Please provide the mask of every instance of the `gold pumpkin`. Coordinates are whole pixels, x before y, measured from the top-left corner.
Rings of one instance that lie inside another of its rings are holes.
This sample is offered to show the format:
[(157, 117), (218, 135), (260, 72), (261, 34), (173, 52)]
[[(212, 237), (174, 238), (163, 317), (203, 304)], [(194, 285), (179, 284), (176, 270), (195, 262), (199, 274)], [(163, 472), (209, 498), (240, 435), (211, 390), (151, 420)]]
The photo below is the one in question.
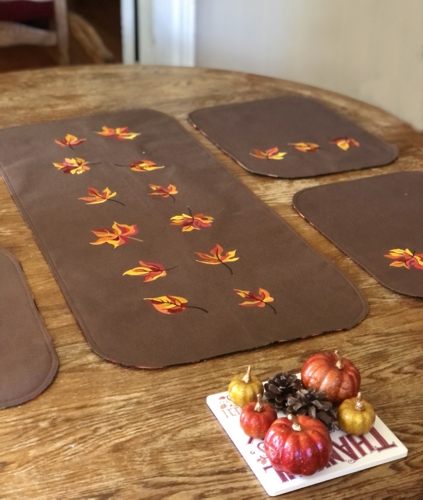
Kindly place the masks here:
[(375, 420), (375, 413), (373, 408), (368, 402), (361, 398), (361, 393), (359, 392), (356, 397), (344, 400), (338, 408), (338, 424), (341, 430), (342, 430), (348, 434), (355, 435), (363, 435), (370, 431), (374, 424)]
[(228, 397), (233, 403), (240, 407), (257, 400), (257, 394), (263, 395), (263, 386), (260, 380), (255, 376), (251, 374), (251, 366), (248, 366), (246, 374), (237, 374), (231, 381), (228, 388)]

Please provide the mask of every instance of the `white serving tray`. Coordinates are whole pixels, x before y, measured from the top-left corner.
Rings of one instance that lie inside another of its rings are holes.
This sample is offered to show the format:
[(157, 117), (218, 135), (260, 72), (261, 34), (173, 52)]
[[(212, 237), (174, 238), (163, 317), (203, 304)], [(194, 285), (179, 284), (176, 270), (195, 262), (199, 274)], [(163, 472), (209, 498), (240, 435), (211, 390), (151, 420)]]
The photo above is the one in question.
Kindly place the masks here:
[[(264, 451), (263, 440), (250, 438), (242, 430), (239, 423), (241, 409), (230, 401), (227, 396), (227, 392), (223, 392), (206, 397), (207, 404), (258, 479), (268, 495), (273, 496), (279, 495), (348, 474), (372, 467), (407, 456), (408, 450), (378, 417), (371, 431), (365, 435), (360, 437), (348, 435), (338, 429), (330, 433), (333, 444), (333, 452), (329, 463), (325, 469), (310, 476), (295, 476), (276, 472), (270, 464)], [(278, 417), (285, 416), (279, 412)]]

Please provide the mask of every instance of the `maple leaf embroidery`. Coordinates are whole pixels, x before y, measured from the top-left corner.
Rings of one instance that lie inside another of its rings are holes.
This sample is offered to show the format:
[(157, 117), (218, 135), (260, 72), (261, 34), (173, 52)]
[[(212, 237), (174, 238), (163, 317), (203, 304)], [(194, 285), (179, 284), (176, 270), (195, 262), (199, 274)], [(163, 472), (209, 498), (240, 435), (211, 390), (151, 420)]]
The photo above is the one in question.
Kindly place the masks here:
[(130, 169), (133, 171), (140, 172), (146, 172), (164, 168), (164, 166), (160, 166), (155, 163), (151, 161), (145, 160), (139, 160), (134, 162), (133, 161), (130, 165)]
[(138, 230), (136, 224), (130, 225), (120, 224), (115, 221), (110, 230), (106, 228), (91, 231), (99, 238), (97, 241), (89, 243), (92, 245), (99, 245), (107, 243), (113, 245), (114, 248), (128, 243), (130, 239), (142, 242), (143, 241), (133, 237), (138, 234)]
[(89, 187), (88, 190), (88, 197), (82, 197), (77, 199), (81, 200), (86, 201), (86, 204), (98, 204), (106, 202), (108, 200), (124, 205), (123, 203), (112, 198), (118, 193), (114, 192), (112, 193), (108, 187), (107, 187), (100, 193), (97, 189)]
[(210, 227), (213, 221), (214, 221), (213, 217), (205, 215), (201, 213), (192, 215), (191, 211), (188, 206), (189, 214), (176, 215), (171, 218), (171, 225), (178, 226), (182, 226), (182, 232), (189, 232), (193, 230), (199, 230), (203, 227)]
[(184, 312), (188, 308), (192, 308), (201, 310), (207, 313), (209, 312), (201, 307), (188, 305), (188, 302), (186, 298), (175, 296), (167, 295), (153, 298), (144, 298), (143, 300), (150, 302), (156, 310), (164, 314), (176, 314)]
[(300, 142), (296, 143), (289, 143), (289, 145), (293, 146), (298, 150), (302, 152), (314, 152), (318, 150), (319, 149), (319, 145), (314, 143)]
[(346, 151), (351, 147), (349, 146), (359, 147), (360, 144), (357, 141), (352, 138), (337, 138), (330, 141), (330, 144), (335, 144), (340, 148), (345, 151)]
[(175, 266), (171, 268), (165, 269), (162, 264), (142, 261), (139, 261), (140, 266), (129, 270), (123, 273), (123, 275), (138, 276), (144, 277), (144, 282), (150, 282), (162, 277), (166, 276), (168, 271), (179, 266)]
[(392, 249), (389, 254), (383, 255), (386, 257), (394, 261), (389, 266), (396, 267), (405, 267), (410, 270), (412, 266), (417, 269), (423, 270), (423, 254), (416, 254), (412, 252), (408, 249)]
[(149, 185), (153, 192), (148, 194), (150, 195), (148, 196), (156, 196), (160, 197), (165, 198), (171, 197), (175, 203), (175, 198), (173, 195), (178, 193), (178, 192), (175, 186), (171, 184), (170, 183), (166, 189), (166, 187), (152, 184), (149, 184)]
[(276, 309), (269, 303), (275, 301), (270, 295), (268, 291), (262, 288), (259, 288), (259, 292), (260, 293), (256, 294), (250, 291), (246, 291), (237, 289), (234, 289), (235, 293), (236, 293), (243, 298), (247, 300), (239, 304), (240, 306), (251, 307), (261, 307), (269, 306), (273, 311), (276, 315)]
[(229, 262), (235, 262), (240, 258), (235, 256), (236, 250), (230, 251), (225, 253), (220, 245), (216, 244), (211, 250), (209, 255), (204, 253), (194, 252), (199, 256), (201, 260), (196, 261), (205, 264), (216, 265), (223, 264), (230, 272), (233, 276), (233, 270), (226, 264)]
[(89, 163), (84, 160), (85, 159), (79, 158), (67, 158), (61, 163), (53, 163), (54, 166), (66, 174), (70, 173), (71, 174), (81, 174), (86, 171), (90, 170)]
[(285, 152), (279, 152), (278, 147), (273, 147), (275, 148), (268, 149), (264, 151), (262, 151), (258, 149), (255, 149), (249, 154), (257, 158), (263, 159), (276, 160), (282, 160), (287, 153)]
[(86, 139), (84, 138), (79, 139), (71, 134), (67, 134), (64, 139), (57, 139), (56, 138), (55, 143), (63, 147), (70, 147), (72, 150), (74, 146), (77, 146), (86, 141)]
[(103, 125), (101, 132), (95, 132), (98, 134), (105, 137), (113, 137), (119, 140), (131, 140), (140, 135), (140, 133), (131, 132), (128, 127), (124, 127), (113, 129)]

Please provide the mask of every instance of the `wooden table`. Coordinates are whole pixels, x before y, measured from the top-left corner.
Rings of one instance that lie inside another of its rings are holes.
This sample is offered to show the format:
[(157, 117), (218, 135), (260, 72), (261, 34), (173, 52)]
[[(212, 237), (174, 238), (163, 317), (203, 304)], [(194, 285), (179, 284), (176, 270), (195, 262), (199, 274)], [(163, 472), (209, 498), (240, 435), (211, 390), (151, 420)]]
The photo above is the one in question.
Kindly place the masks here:
[[(360, 368), (363, 381), (362, 388), (380, 417), (410, 450), (406, 458), (285, 495), (285, 499), (421, 498), (423, 494), (422, 434), (423, 390), (423, 304), (421, 300), (398, 295), (383, 287), (296, 214), (290, 205), (293, 194), (306, 187), (402, 170), (421, 170), (423, 155), (421, 138), (406, 123), (376, 108), (340, 95), (290, 82), (245, 74), (202, 69), (104, 66), (54, 69), (4, 74), (0, 79), (0, 128), (136, 107), (149, 107), (175, 116), (191, 133), (260, 198), (279, 214), (315, 248), (335, 263), (362, 291), (371, 306), (366, 320), (351, 331), (333, 333), (189, 365), (154, 371), (124, 369), (102, 360), (89, 349), (41, 253), (2, 180), (0, 184), (0, 245), (13, 253), (21, 262), (40, 312), (53, 339), (61, 364), (58, 375), (52, 386), (38, 398), (20, 407), (3, 410), (0, 415), (0, 498), (49, 499), (115, 498), (122, 499), (252, 499), (267, 498), (265, 492), (205, 404), (205, 396), (225, 390), (231, 377), (251, 363), (262, 380), (282, 370), (298, 370), (306, 357), (314, 351), (337, 348)], [(400, 158), (390, 166), (303, 180), (277, 180), (249, 174), (221, 152), (187, 123), (187, 113), (201, 107), (283, 95), (296, 94), (317, 98), (374, 134), (399, 146)]]

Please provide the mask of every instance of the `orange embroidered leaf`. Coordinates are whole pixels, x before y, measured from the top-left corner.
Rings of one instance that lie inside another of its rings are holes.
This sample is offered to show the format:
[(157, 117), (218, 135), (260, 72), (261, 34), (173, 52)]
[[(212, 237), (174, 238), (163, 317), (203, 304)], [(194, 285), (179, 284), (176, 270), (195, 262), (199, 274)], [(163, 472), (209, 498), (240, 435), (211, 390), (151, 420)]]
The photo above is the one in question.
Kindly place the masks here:
[[(112, 193), (108, 187), (103, 190), (101, 194), (97, 189), (89, 187), (88, 190), (88, 195), (90, 196), (78, 198), (80, 200), (86, 201), (88, 205), (89, 204), (96, 204), (103, 203), (117, 195), (116, 191)], [(110, 200), (113, 201), (118, 201), (116, 200)]]
[(237, 289), (234, 289), (235, 293), (236, 293), (243, 298), (247, 300), (239, 304), (240, 306), (251, 307), (265, 307), (267, 304), (273, 311), (276, 315), (276, 309), (269, 304), (275, 300), (270, 296), (268, 291), (262, 288), (259, 288), (259, 292), (260, 293), (256, 294), (250, 291), (246, 291)]
[(178, 226), (182, 226), (182, 232), (189, 232), (193, 230), (199, 230), (203, 227), (210, 227), (213, 221), (214, 221), (213, 217), (205, 215), (201, 213), (193, 215), (189, 209), (189, 214), (176, 215), (171, 218), (171, 225)]
[(394, 261), (389, 265), (392, 267), (405, 267), (410, 270), (412, 266), (417, 269), (423, 269), (423, 254), (416, 254), (412, 252), (408, 249), (392, 249), (389, 254), (383, 255), (386, 257)]
[(166, 189), (166, 187), (152, 184), (149, 184), (150, 188), (154, 191), (148, 195), (152, 196), (158, 196), (164, 198), (166, 198), (171, 197), (175, 202), (175, 198), (173, 195), (178, 193), (178, 192), (175, 186), (171, 184), (170, 183)]
[(137, 160), (139, 161), (132, 162), (130, 165), (130, 169), (134, 171), (140, 172), (151, 171), (164, 168), (164, 166), (159, 166), (155, 163), (151, 161), (145, 160)]
[(56, 138), (55, 143), (63, 147), (69, 147), (73, 150), (73, 147), (78, 145), (86, 141), (86, 139), (85, 138), (79, 139), (71, 134), (67, 134), (64, 139), (57, 139)]
[(114, 129), (106, 126), (103, 126), (101, 132), (95, 132), (98, 134), (102, 136), (109, 137), (113, 137), (119, 140), (131, 140), (140, 135), (140, 133), (136, 133), (132, 132), (129, 131), (128, 127), (123, 127)]
[(84, 159), (80, 158), (67, 158), (61, 163), (53, 163), (54, 166), (60, 170), (61, 170), (66, 174), (70, 173), (73, 174), (81, 174), (86, 171), (91, 169), (88, 164)]
[(251, 155), (258, 158), (263, 159), (278, 160), (282, 160), (287, 153), (285, 152), (279, 152), (278, 147), (273, 147), (275, 148), (268, 149), (264, 151), (262, 151), (258, 149), (254, 149), (250, 154)]
[(155, 280), (161, 277), (166, 277), (167, 273), (163, 266), (161, 264), (149, 262), (139, 261), (140, 267), (136, 267), (125, 272), (123, 275), (138, 276), (144, 276), (144, 282), (150, 282)]
[(314, 152), (318, 150), (319, 149), (319, 145), (314, 143), (300, 142), (296, 143), (289, 143), (289, 145), (293, 146), (298, 150), (302, 152)]
[(129, 242), (129, 238), (138, 241), (143, 241), (136, 238), (132, 237), (137, 234), (138, 230), (136, 224), (130, 225), (120, 224), (115, 221), (111, 229), (105, 228), (91, 231), (99, 238), (97, 241), (89, 243), (92, 245), (99, 245), (107, 243), (113, 245), (114, 249), (115, 248)]
[(197, 260), (197, 262), (213, 265), (217, 265), (222, 264), (229, 269), (232, 275), (233, 273), (232, 269), (226, 264), (229, 262), (235, 262), (240, 258), (235, 256), (236, 250), (230, 251), (225, 253), (220, 245), (216, 244), (214, 248), (210, 250), (210, 255), (204, 253), (194, 252), (199, 256), (201, 260)]
[(331, 144), (335, 144), (340, 148), (345, 151), (349, 149), (351, 147), (349, 146), (359, 147), (360, 144), (352, 138), (337, 138), (330, 141)]
[(156, 310), (164, 314), (176, 314), (184, 312), (188, 308), (193, 308), (201, 310), (204, 312), (208, 313), (208, 311), (200, 307), (188, 305), (188, 302), (186, 298), (175, 296), (168, 295), (152, 298), (146, 298), (142, 299), (150, 302)]

